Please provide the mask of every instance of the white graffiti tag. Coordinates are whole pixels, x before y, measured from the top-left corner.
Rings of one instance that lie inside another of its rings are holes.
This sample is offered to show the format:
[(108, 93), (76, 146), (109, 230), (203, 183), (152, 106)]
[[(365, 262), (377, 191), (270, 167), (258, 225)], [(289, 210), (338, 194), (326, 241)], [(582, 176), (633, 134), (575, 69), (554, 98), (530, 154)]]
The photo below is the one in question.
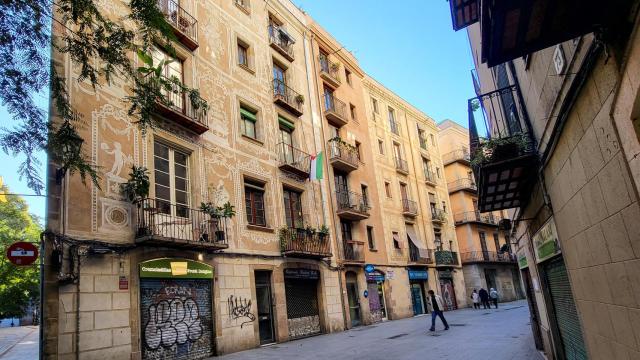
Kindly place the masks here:
[(193, 299), (188, 298), (184, 301), (180, 299), (174, 299), (170, 301), (163, 300), (156, 304), (149, 307), (149, 321), (145, 327), (144, 339), (148, 348), (155, 350), (161, 346), (166, 347), (170, 347), (176, 344), (180, 345), (184, 344), (188, 341), (193, 342), (199, 339), (203, 333), (203, 327), (201, 323), (198, 306)]

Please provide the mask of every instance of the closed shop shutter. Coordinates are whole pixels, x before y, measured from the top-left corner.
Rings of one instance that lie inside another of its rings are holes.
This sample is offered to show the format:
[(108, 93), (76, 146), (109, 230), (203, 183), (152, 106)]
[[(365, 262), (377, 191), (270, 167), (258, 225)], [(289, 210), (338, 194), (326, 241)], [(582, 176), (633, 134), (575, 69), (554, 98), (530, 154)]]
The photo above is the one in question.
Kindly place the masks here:
[(578, 360), (587, 359), (586, 351), (580, 324), (574, 300), (571, 291), (568, 274), (562, 258), (560, 257), (550, 261), (544, 265), (545, 272), (554, 311), (562, 342), (562, 346), (567, 360)]
[(157, 279), (143, 278), (140, 284), (140, 305), (142, 325), (142, 359), (196, 359), (211, 356), (213, 352), (212, 339), (211, 280), (191, 279)]
[(299, 338), (321, 333), (317, 294), (317, 280), (285, 279), (285, 285), (288, 323), (290, 338)]

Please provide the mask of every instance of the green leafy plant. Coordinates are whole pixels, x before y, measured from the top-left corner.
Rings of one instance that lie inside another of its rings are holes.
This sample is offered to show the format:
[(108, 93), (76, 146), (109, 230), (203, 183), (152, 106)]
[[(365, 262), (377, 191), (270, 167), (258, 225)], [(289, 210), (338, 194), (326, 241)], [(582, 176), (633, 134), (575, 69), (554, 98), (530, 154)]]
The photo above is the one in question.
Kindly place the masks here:
[(324, 224), (318, 229), (318, 233), (322, 236), (326, 236), (329, 235), (330, 231), (330, 229)]
[(200, 206), (200, 210), (201, 210), (209, 215), (213, 218), (219, 219), (222, 218), (233, 218), (236, 214), (234, 207), (230, 202), (226, 202), (221, 206), (216, 206), (209, 202), (206, 203), (202, 202)]
[(121, 191), (125, 198), (132, 203), (145, 198), (148, 196), (150, 187), (150, 182), (148, 174), (148, 170), (146, 167), (142, 167), (132, 166), (128, 181), (121, 185)]
[(307, 225), (305, 228), (305, 230), (308, 236), (311, 236), (315, 234), (317, 230), (313, 227), (311, 225)]
[(281, 250), (284, 251), (286, 250), (286, 247), (289, 239), (293, 236), (290, 228), (286, 226), (281, 226), (278, 232)]
[(348, 143), (338, 136), (337, 136), (328, 140), (329, 142), (333, 142), (339, 145), (339, 146), (347, 148), (349, 150), (353, 151), (357, 151), (357, 149), (355, 146)]
[(471, 165), (476, 166), (499, 161), (519, 156), (527, 152), (530, 145), (527, 135), (523, 133), (519, 133), (508, 137), (487, 139), (481, 139), (479, 146), (476, 150), (471, 159)]

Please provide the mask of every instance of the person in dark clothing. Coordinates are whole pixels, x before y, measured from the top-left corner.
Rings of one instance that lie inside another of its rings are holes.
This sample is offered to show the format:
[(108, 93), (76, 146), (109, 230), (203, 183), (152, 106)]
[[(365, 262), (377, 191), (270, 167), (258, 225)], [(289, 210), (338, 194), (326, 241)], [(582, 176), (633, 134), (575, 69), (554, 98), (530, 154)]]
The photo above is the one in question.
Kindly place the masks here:
[(491, 307), (489, 301), (489, 295), (487, 291), (483, 288), (481, 288), (479, 292), (480, 299), (484, 309), (490, 309)]
[(444, 305), (440, 296), (435, 294), (433, 290), (428, 290), (427, 304), (432, 312), (432, 322), (431, 326), (430, 331), (435, 331), (435, 325), (436, 317), (439, 316), (445, 327), (445, 330), (449, 330), (449, 326), (443, 314)]

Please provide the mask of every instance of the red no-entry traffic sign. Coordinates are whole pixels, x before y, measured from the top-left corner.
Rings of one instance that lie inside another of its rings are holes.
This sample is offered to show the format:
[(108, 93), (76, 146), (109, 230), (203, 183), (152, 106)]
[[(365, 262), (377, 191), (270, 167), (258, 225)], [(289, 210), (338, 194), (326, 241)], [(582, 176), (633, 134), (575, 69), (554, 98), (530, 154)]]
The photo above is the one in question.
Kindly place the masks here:
[(38, 249), (36, 244), (27, 242), (16, 242), (9, 246), (7, 250), (7, 257), (12, 264), (16, 265), (23, 266), (32, 264), (38, 257)]

